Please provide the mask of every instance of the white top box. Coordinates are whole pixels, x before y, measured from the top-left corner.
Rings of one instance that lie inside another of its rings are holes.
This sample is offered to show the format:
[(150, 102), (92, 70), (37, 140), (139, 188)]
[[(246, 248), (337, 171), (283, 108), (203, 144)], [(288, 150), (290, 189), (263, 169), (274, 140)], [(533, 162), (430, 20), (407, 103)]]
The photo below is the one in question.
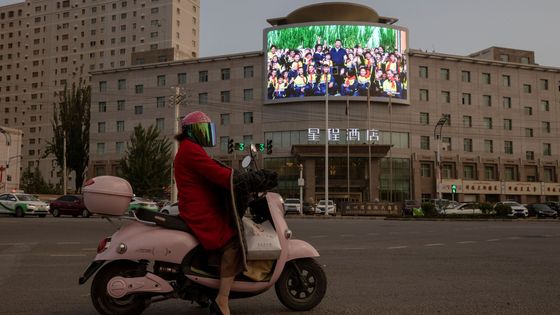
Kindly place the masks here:
[(131, 185), (125, 179), (113, 176), (99, 176), (87, 181), (83, 189), (83, 197), (85, 205), (91, 213), (113, 216), (123, 216), (128, 209), (133, 193)]

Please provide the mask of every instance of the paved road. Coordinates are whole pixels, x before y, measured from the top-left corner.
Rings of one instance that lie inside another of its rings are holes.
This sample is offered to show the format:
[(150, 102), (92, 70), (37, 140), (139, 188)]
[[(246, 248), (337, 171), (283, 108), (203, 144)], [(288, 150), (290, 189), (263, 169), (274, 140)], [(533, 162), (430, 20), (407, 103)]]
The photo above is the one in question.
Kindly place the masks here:
[[(321, 252), (320, 263), (325, 265), (329, 283), (325, 300), (311, 314), (560, 314), (560, 221), (492, 221), (458, 222), (315, 219), (288, 219), (295, 237), (307, 240)], [(102, 219), (58, 218), (22, 218), (0, 217), (0, 314), (96, 314), (89, 297), (89, 282), (84, 286), (77, 286), (77, 280), (94, 255), (98, 240), (113, 231), (113, 227)], [(278, 301), (272, 290), (262, 295), (249, 299), (232, 301), (231, 306), (234, 314), (291, 314)], [(183, 301), (166, 301), (151, 306), (144, 314), (207, 314), (207, 311)]]

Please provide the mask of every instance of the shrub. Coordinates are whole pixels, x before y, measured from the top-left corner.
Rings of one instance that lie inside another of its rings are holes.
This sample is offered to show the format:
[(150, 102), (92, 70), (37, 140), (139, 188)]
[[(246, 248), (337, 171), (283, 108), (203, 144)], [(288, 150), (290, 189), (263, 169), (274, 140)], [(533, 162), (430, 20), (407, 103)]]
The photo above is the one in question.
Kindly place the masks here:
[(422, 203), (421, 206), (421, 208), (425, 216), (433, 216), (436, 214), (435, 205), (431, 203)]
[(499, 204), (495, 206), (494, 210), (497, 216), (499, 216), (503, 217), (508, 215), (512, 211), (510, 206), (509, 205)]
[(478, 205), (479, 208), (483, 214), (491, 214), (493, 211), (492, 205), (490, 203), (484, 202)]

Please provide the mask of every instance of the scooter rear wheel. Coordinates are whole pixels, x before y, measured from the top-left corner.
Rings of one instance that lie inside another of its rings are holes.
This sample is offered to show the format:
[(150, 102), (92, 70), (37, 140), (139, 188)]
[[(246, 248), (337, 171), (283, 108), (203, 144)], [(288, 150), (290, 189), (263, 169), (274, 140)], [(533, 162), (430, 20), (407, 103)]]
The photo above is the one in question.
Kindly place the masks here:
[(314, 259), (309, 258), (305, 258), (287, 263), (281, 275), (275, 285), (276, 294), (283, 305), (292, 310), (299, 311), (306, 311), (310, 310), (319, 304), (322, 300), (326, 292), (327, 284), (326, 276), (322, 268)]
[(101, 315), (127, 315), (140, 314), (146, 309), (149, 304), (149, 298), (141, 295), (129, 295), (119, 299), (111, 297), (107, 291), (107, 285), (110, 280), (117, 276), (128, 277), (137, 276), (140, 270), (139, 264), (131, 261), (118, 261), (109, 264), (99, 270), (92, 282), (91, 291), (91, 298), (95, 308)]

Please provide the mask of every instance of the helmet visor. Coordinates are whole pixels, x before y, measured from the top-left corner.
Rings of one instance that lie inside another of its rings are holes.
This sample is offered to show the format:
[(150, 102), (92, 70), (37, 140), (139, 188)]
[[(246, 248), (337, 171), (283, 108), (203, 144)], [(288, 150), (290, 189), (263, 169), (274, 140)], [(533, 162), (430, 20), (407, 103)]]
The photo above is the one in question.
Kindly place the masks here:
[(204, 147), (212, 147), (216, 146), (216, 141), (215, 124), (211, 122), (200, 122), (202, 123), (197, 123), (184, 126), (184, 129), (190, 137), (192, 137), (199, 144)]

